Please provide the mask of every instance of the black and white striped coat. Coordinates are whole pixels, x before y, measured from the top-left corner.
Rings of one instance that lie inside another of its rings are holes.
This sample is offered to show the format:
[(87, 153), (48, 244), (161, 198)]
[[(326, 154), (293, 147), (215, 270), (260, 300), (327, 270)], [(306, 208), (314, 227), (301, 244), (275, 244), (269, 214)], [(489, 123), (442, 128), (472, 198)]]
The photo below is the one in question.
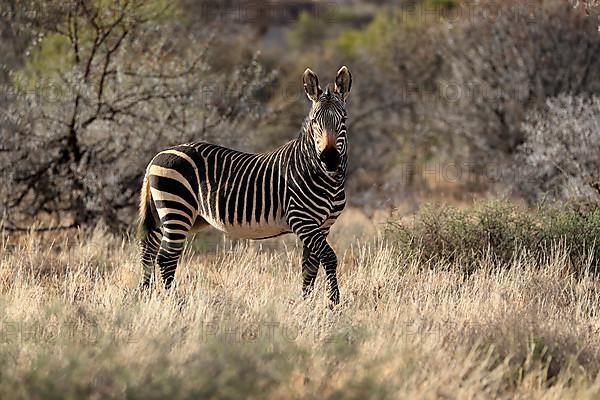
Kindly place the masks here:
[(303, 273), (303, 292), (306, 297), (313, 288), (319, 265), (324, 264), (331, 302), (340, 302), (336, 275), (337, 261), (336, 255), (326, 239), (330, 228), (344, 208), (346, 200), (344, 189), (347, 160), (347, 145), (345, 101), (351, 86), (351, 75), (345, 66), (337, 72), (335, 83), (324, 91), (320, 88), (317, 76), (308, 68), (304, 75), (304, 89), (312, 102), (311, 110), (304, 122), (298, 138), (269, 153), (251, 154), (204, 142), (196, 142), (172, 147), (157, 154), (147, 167), (140, 200), (140, 230), (142, 234), (142, 262), (144, 266), (143, 287), (148, 287), (157, 261), (165, 286), (170, 287), (174, 278), (176, 266), (189, 233), (210, 225), (236, 238), (263, 239), (294, 232), (303, 243), (302, 269)]

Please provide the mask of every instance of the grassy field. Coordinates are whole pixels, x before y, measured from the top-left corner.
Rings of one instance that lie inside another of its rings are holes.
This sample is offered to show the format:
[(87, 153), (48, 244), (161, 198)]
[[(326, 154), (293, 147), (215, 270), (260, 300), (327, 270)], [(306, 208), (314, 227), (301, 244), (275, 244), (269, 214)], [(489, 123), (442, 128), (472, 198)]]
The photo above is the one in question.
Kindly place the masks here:
[(343, 225), (331, 238), (340, 258), (339, 277), (343, 303), (331, 311), (326, 300), (321, 271), (314, 299), (303, 301), (300, 295), (299, 249), (293, 240), (268, 245), (222, 242), (205, 252), (187, 251), (179, 268), (176, 289), (141, 296), (135, 289), (140, 278), (137, 246), (133, 239), (112, 237), (101, 230), (49, 239), (31, 235), (16, 238), (3, 237), (0, 264), (0, 398), (44, 399), (61, 398), (259, 398), (278, 399), (301, 398), (330, 399), (353, 398), (598, 398), (600, 391), (599, 283), (587, 264), (574, 267), (567, 245), (557, 242), (532, 258), (524, 248), (499, 268), (490, 250), (470, 259), (467, 273), (458, 257), (433, 263), (424, 257), (428, 249), (417, 245), (411, 250), (385, 235), (374, 235), (371, 226), (357, 242), (349, 239), (356, 230)]

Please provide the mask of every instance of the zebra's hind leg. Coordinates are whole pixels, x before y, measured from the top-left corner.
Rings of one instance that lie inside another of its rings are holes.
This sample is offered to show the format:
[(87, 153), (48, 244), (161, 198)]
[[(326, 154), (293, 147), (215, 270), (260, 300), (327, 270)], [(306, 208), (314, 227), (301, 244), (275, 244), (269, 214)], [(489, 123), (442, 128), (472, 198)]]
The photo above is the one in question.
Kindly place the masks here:
[(147, 233), (141, 244), (142, 247), (141, 260), (143, 267), (143, 275), (140, 287), (143, 290), (150, 288), (153, 279), (155, 263), (162, 239), (162, 234), (159, 228), (155, 228)]
[(302, 288), (303, 296), (305, 299), (309, 297), (314, 289), (314, 285), (316, 278), (320, 262), (318, 257), (312, 253), (310, 251), (308, 247), (304, 246), (303, 250), (302, 261), (302, 268), (303, 286)]
[(185, 242), (189, 229), (184, 229), (182, 225), (177, 225), (175, 229), (169, 227), (169, 222), (163, 224), (163, 236), (158, 254), (157, 260), (164, 285), (166, 289), (169, 289), (172, 285), (175, 275), (175, 273), (179, 259), (184, 249)]

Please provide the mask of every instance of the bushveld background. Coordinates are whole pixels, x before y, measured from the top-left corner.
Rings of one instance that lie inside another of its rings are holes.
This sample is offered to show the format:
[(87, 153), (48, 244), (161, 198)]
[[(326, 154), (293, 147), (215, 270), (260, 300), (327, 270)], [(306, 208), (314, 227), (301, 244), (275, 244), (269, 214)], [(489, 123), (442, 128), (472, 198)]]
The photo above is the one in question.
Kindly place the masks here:
[[(0, 90), (0, 398), (491, 398), (597, 398), (600, 394), (599, 246), (600, 234), (600, 21), (597, 1), (359, 1), (167, 1), (75, 0), (67, 2), (3, 0), (0, 4)], [(200, 138), (247, 151), (265, 151), (295, 137), (309, 108), (301, 86), (301, 73), (310, 66), (324, 83), (331, 80), (340, 65), (348, 65), (355, 79), (348, 103), (350, 154), (348, 188), (349, 205), (329, 237), (338, 254), (342, 305), (331, 310), (320, 278), (314, 299), (301, 300), (298, 244), (293, 237), (262, 242), (235, 242), (207, 230), (190, 241), (180, 266), (174, 291), (141, 294), (136, 290), (141, 271), (133, 228), (138, 191), (145, 166), (158, 149)]]

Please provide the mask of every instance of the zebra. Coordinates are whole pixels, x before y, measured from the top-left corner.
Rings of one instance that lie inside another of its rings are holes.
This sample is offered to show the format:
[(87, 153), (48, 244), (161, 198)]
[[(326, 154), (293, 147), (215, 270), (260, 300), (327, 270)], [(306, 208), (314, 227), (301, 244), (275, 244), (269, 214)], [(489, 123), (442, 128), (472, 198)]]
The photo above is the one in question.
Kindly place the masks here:
[(255, 154), (240, 151), (201, 141), (174, 146), (158, 153), (147, 166), (141, 190), (138, 227), (141, 238), (141, 259), (143, 267), (142, 290), (150, 287), (156, 262), (166, 289), (173, 284), (176, 267), (188, 235), (210, 225), (235, 238), (264, 239), (291, 233), (297, 234), (303, 246), (301, 266), (302, 272), (302, 294), (305, 299), (312, 293), (320, 264), (324, 266), (329, 299), (334, 304), (339, 304), (339, 291), (336, 273), (338, 258), (326, 239), (331, 227), (346, 205), (345, 187), (347, 160), (346, 102), (352, 83), (352, 78), (348, 68), (344, 65), (338, 71), (334, 82), (322, 90), (317, 75), (308, 67), (303, 75), (304, 90), (312, 105), (297, 138), (270, 152)]

